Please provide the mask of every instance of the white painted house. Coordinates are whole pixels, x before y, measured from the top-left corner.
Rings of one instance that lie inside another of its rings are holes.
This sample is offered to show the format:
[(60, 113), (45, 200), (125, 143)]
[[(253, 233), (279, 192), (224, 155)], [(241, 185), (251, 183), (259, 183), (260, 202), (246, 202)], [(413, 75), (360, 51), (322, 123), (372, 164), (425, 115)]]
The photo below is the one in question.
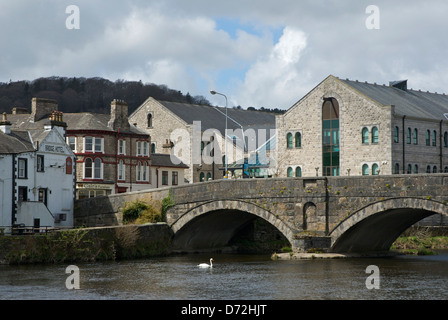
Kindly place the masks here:
[(65, 141), (65, 124), (62, 120), (62, 113), (54, 113), (40, 122), (35, 128), (27, 130), (19, 130), (11, 129), (11, 124), (6, 118), (6, 113), (0, 123), (0, 229), (8, 234), (13, 226), (25, 227), (36, 232), (48, 227), (73, 227), (73, 221), (75, 176), (75, 156)]

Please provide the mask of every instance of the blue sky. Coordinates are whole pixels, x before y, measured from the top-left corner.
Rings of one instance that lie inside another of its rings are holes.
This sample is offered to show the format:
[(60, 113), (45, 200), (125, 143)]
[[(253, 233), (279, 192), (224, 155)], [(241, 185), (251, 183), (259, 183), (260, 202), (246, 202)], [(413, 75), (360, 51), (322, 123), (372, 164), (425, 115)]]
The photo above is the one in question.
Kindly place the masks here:
[[(107, 0), (24, 0), (18, 1), (0, 0), (0, 34), (1, 38), (0, 81), (30, 80), (48, 76), (103, 77), (113, 81), (118, 79), (133, 80), (165, 85), (185, 93), (204, 96), (213, 103), (223, 105), (222, 97), (209, 95), (211, 89), (228, 95), (230, 105), (236, 105), (287, 109), (329, 75), (383, 84), (393, 80), (407, 79), (411, 88), (448, 93), (448, 62), (448, 46), (446, 42), (448, 2), (441, 0), (427, 2), (398, 0), (394, 1), (305, 0), (232, 0), (224, 1), (202, 0), (131, 0), (127, 1)], [(69, 4), (79, 7), (79, 29), (67, 29), (66, 20), (71, 16), (65, 12)], [(372, 15), (365, 10), (372, 3), (378, 8), (379, 29), (368, 29), (365, 22)]]

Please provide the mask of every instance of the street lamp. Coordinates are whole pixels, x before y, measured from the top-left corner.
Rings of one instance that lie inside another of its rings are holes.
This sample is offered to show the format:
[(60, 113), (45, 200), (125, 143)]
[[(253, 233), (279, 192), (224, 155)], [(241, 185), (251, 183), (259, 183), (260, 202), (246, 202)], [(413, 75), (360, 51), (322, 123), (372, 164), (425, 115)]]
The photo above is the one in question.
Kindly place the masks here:
[(227, 109), (228, 103), (227, 96), (224, 94), (212, 90), (209, 92), (213, 95), (220, 95), (224, 97), (226, 102), (226, 106), (225, 127), (224, 137), (225, 139), (225, 177), (228, 178), (228, 167), (227, 148)]

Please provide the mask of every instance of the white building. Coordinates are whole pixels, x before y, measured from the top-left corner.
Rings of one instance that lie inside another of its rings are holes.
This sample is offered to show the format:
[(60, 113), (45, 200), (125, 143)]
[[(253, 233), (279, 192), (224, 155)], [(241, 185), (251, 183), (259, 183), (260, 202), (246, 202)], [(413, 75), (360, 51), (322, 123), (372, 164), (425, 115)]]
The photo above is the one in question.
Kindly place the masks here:
[(0, 123), (0, 228), (7, 233), (11, 232), (11, 227), (16, 226), (28, 228), (37, 231), (47, 227), (73, 227), (73, 219), (75, 178), (75, 156), (71, 150), (65, 142), (65, 125), (62, 121), (61, 113), (51, 114), (49, 119), (43, 121), (43, 127), (30, 130), (17, 130), (11, 129), (11, 124), (6, 118), (6, 113)]

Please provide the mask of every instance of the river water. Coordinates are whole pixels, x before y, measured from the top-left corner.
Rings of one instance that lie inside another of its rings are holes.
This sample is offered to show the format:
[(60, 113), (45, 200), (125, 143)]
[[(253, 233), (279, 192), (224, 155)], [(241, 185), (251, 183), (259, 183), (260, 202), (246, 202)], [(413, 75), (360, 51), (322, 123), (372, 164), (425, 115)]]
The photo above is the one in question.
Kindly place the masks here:
[[(408, 299), (421, 300), (448, 299), (448, 251), (434, 256), (402, 256), (390, 258), (379, 258), (311, 260), (284, 260), (272, 261), (268, 255), (214, 254), (214, 269), (199, 269), (196, 264), (209, 261), (210, 255), (199, 254), (179, 255), (160, 258), (127, 261), (86, 263), (78, 264), (79, 272), (79, 289), (67, 290), (66, 281), (70, 275), (66, 273), (66, 265), (0, 266), (0, 300), (20, 299), (85, 300), (137, 299), (182, 300), (291, 300), (326, 299), (335, 300), (344, 299), (385, 300)], [(378, 276), (369, 283), (379, 284), (379, 288), (367, 289), (366, 280), (373, 275)], [(378, 266), (378, 273), (366, 273), (366, 268), (370, 265)]]

